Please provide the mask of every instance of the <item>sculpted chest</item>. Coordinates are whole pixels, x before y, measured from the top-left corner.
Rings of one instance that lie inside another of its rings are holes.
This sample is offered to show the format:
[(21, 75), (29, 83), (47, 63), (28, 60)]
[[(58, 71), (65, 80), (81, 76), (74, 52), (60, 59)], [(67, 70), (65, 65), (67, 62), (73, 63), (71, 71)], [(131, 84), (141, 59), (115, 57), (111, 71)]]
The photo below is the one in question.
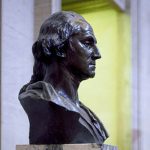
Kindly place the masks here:
[(68, 99), (63, 99), (59, 96), (58, 95), (51, 85), (43, 82), (39, 82), (29, 86), (20, 94), (19, 98), (22, 105), (28, 116), (30, 123), (30, 132), (29, 137), (31, 145), (32, 144), (54, 144), (77, 143), (102, 143), (104, 139), (98, 139), (99, 135), (95, 134), (99, 134), (94, 126), (90, 117), (86, 111), (80, 111), (81, 109), (82, 108), (78, 107)]

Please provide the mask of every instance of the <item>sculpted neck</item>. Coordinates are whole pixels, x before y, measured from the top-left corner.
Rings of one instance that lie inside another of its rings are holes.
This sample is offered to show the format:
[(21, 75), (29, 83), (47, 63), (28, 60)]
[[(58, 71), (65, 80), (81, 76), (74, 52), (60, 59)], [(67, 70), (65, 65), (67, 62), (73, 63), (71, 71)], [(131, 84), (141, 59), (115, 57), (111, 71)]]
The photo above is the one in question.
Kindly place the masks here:
[(47, 65), (46, 69), (46, 73), (44, 79), (44, 81), (49, 83), (53, 86), (57, 93), (66, 98), (66, 97), (73, 101), (75, 103), (79, 102), (78, 101), (78, 89), (80, 82), (79, 80), (72, 75), (64, 65), (56, 62), (54, 62), (52, 63)]

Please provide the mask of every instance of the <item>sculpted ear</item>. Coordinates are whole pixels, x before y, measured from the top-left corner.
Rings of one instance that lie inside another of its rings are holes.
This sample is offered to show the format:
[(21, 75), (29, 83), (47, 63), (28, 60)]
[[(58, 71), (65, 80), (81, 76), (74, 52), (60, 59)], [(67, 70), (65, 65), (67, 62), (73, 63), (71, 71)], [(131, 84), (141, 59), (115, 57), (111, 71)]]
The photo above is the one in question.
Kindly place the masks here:
[(56, 51), (56, 55), (60, 57), (65, 58), (66, 57), (66, 53), (64, 44), (63, 44), (59, 46), (57, 46)]
[(51, 56), (52, 54), (53, 53), (58, 56), (63, 58), (67, 56), (66, 55), (64, 44), (62, 44), (56, 47), (52, 47), (49, 41), (43, 39), (42, 42), (42, 46), (43, 52), (45, 56)]

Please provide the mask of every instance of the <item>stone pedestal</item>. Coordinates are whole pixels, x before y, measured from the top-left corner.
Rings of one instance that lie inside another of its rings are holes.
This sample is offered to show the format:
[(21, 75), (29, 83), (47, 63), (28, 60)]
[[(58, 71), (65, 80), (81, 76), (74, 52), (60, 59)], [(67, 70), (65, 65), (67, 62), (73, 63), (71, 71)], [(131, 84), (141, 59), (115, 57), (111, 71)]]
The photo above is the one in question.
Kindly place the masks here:
[(61, 145), (18, 145), (16, 146), (16, 150), (118, 150), (117, 147), (109, 145), (103, 145), (103, 147), (98, 146), (100, 145), (94, 144), (65, 144)]

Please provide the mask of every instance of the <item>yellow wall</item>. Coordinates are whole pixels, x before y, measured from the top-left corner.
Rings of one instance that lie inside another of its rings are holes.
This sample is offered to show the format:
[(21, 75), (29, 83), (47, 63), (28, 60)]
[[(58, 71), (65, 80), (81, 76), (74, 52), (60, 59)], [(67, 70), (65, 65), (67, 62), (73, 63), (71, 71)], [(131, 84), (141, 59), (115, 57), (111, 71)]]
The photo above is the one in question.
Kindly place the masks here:
[(94, 30), (98, 42), (97, 46), (99, 47), (102, 58), (97, 61), (96, 71), (96, 75), (94, 79), (91, 79), (82, 83), (79, 90), (79, 94), (80, 100), (95, 112), (104, 124), (109, 133), (110, 138), (105, 142), (109, 144), (118, 145), (120, 150), (131, 150), (131, 138), (130, 131), (131, 133), (130, 124), (130, 114), (131, 86), (130, 71), (131, 67), (130, 56), (130, 27), (129, 16), (111, 8), (107, 8), (100, 11), (93, 12), (87, 13), (82, 14), (89, 23), (90, 23)]

